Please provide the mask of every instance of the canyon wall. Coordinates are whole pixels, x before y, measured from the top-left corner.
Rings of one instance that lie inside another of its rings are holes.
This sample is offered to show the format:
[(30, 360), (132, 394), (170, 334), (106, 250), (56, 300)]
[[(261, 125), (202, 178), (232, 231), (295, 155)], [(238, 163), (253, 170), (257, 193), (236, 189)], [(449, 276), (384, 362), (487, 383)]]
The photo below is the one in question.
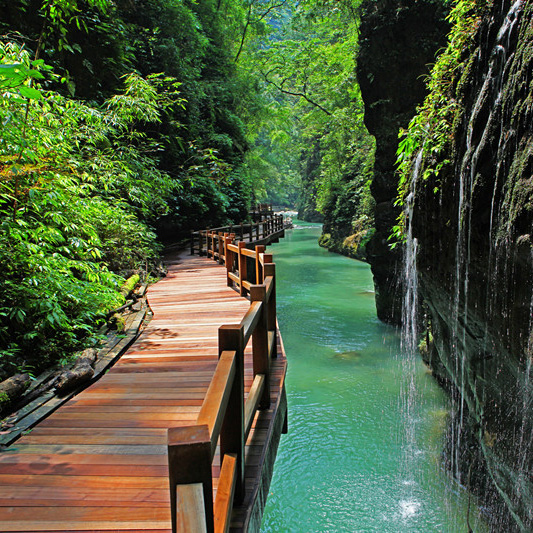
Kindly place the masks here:
[(366, 257), (372, 268), (376, 292), (376, 305), (379, 318), (388, 322), (399, 323), (401, 318), (401, 291), (397, 285), (401, 269), (401, 248), (391, 249), (388, 240), (401, 208), (394, 205), (397, 194), (398, 178), (395, 167), (399, 129), (407, 127), (416, 110), (416, 106), (422, 102), (427, 92), (424, 78), (428, 73), (438, 50), (445, 45), (449, 27), (445, 19), (448, 12), (447, 2), (440, 0), (365, 0), (362, 5), (362, 16), (360, 30), (360, 49), (358, 57), (357, 75), (365, 105), (365, 124), (368, 130), (376, 139), (375, 163), (371, 191), (376, 203), (375, 212), (375, 233), (366, 247)]
[(427, 358), (436, 375), (451, 390), (456, 407), (450, 432), (448, 460), (455, 474), (466, 484), (476, 487), (485, 502), (494, 502), (494, 508), (506, 507), (512, 518), (512, 525), (506, 524), (505, 512), (492, 512), (493, 528), (498, 531), (531, 531), (533, 527), (533, 382), (532, 378), (533, 336), (532, 332), (533, 284), (533, 0), (505, 0), (492, 3), (487, 2), (471, 48), (461, 59), (460, 70), (449, 95), (458, 105), (449, 148), (437, 157), (445, 164), (437, 174), (425, 175), (424, 169), (435, 165), (434, 154), (426, 153), (411, 179), (414, 202), (409, 222), (416, 249), (419, 293), (426, 311), (427, 338), (433, 340)]

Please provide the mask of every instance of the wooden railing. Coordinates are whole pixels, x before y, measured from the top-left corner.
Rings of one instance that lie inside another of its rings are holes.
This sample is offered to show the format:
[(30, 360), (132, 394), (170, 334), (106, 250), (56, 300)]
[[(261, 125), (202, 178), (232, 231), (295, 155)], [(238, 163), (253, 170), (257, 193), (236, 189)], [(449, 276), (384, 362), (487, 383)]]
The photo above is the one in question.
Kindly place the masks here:
[[(219, 247), (211, 246), (211, 257), (226, 264), (228, 285), (237, 287), (241, 295), (248, 294), (251, 302), (249, 310), (238, 325), (224, 325), (219, 328), (219, 361), (196, 422), (193, 426), (168, 429), (168, 451), (172, 528), (172, 532), (228, 532), (233, 502), (242, 503), (244, 496), (244, 464), (245, 445), (257, 410), (268, 409), (270, 405), (270, 361), (277, 356), (275, 265), (270, 254), (265, 254), (265, 246), (256, 246), (255, 250), (247, 250), (243, 241), (235, 242), (235, 235), (226, 233), (216, 241)], [(253, 382), (245, 402), (244, 385), (244, 352), (251, 338), (252, 345)], [(212, 464), (218, 442), (220, 443), (221, 471), (215, 500), (213, 503)], [(254, 283), (246, 280), (247, 264), (250, 260), (255, 264)]]
[(190, 249), (191, 255), (195, 254), (204, 255), (218, 254), (222, 245), (222, 240), (225, 233), (233, 234), (237, 240), (250, 243), (263, 240), (278, 233), (282, 232), (285, 227), (283, 215), (273, 215), (265, 220), (257, 222), (234, 225), (230, 225), (197, 231), (191, 233), (191, 244)]
[(258, 204), (252, 208), (249, 212), (249, 216), (253, 222), (257, 222), (273, 216), (273, 209), (271, 204)]

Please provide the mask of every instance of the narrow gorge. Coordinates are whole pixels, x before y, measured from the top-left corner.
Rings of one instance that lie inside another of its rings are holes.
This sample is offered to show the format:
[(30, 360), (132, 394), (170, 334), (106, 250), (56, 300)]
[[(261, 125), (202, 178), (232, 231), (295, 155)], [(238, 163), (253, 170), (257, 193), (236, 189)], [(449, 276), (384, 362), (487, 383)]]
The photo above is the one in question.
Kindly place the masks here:
[[(188, 248), (229, 260), (223, 287), (238, 280), (240, 296), (248, 290), (246, 254), (223, 233), (259, 241), (260, 226), (294, 215), (285, 243), (276, 244), (266, 265), (278, 263), (280, 329), (287, 328), (289, 431), (278, 472), (279, 488), (273, 486), (263, 531), (360, 531), (533, 532), (533, 0), (0, 0), (0, 416), (0, 434), (27, 431), (14, 423), (39, 393), (55, 402), (56, 372), (69, 371), (106, 340), (123, 339), (130, 310), (141, 313), (146, 288), (165, 276), (164, 251)], [(11, 515), (18, 480), (0, 503), (0, 530)], [(161, 528), (168, 530), (168, 495), (160, 493)], [(38, 530), (54, 529), (55, 512), (49, 511)], [(41, 453), (26, 471), (40, 480)], [(259, 285), (261, 252), (255, 252), (255, 283)], [(169, 377), (152, 377), (149, 394)], [(266, 333), (269, 350), (275, 345), (274, 325)], [(110, 416), (89, 414), (99, 428)], [(33, 516), (24, 500), (16, 514)], [(0, 449), (0, 463), (11, 464), (12, 457)], [(121, 503), (111, 522), (127, 508)]]

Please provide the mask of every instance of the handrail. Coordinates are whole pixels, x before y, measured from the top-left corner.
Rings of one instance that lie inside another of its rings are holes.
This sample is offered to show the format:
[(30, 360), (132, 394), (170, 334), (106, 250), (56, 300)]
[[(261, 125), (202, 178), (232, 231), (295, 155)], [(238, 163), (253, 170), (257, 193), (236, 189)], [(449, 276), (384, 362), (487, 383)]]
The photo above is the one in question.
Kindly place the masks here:
[(221, 353), (214, 376), (211, 382), (197, 420), (197, 425), (207, 425), (209, 431), (211, 443), (211, 456), (214, 457), (217, 444), (223, 420), (223, 415), (226, 410), (233, 382), (236, 372), (236, 357), (237, 355), (235, 351), (225, 351)]
[[(258, 245), (250, 251), (242, 240), (236, 242), (236, 235), (226, 232), (221, 234), (207, 234), (212, 241), (211, 257), (225, 265), (227, 273), (227, 284), (251, 300), (250, 307), (239, 324), (224, 325), (219, 328), (219, 360), (195, 425), (168, 429), (168, 452), (172, 529), (173, 533), (183, 530), (185, 524), (200, 522), (207, 533), (228, 532), (233, 501), (240, 503), (244, 497), (244, 458), (245, 446), (256, 412), (270, 407), (270, 361), (277, 356), (275, 267), (271, 254), (265, 253), (265, 245)], [(253, 382), (245, 402), (244, 395), (244, 352), (251, 338), (252, 344)], [(216, 499), (214, 503), (211, 468), (218, 442), (220, 445), (221, 469)], [(249, 275), (255, 279), (248, 280)]]
[(259, 321), (261, 315), (263, 303), (259, 301), (254, 301), (245, 315), (241, 322), (243, 326), (243, 330), (244, 344), (246, 345), (251, 337)]
[(283, 215), (274, 215), (270, 210), (267, 217), (256, 222), (236, 224), (212, 228), (203, 229), (191, 232), (190, 249), (190, 254), (206, 255), (217, 259), (221, 262), (222, 256), (221, 245), (225, 234), (233, 234), (236, 240), (253, 244), (259, 241), (263, 241), (268, 242), (268, 239), (282, 233), (288, 226), (285, 221)]

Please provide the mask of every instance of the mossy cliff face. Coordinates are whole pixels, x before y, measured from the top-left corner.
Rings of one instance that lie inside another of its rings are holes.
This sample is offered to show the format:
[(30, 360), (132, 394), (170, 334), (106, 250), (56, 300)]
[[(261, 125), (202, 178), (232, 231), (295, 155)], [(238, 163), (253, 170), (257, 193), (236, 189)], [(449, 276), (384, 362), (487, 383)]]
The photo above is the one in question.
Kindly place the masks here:
[(439, 176), (425, 181), (418, 177), (412, 224), (418, 247), (417, 267), (421, 295), (428, 309), (434, 341), (434, 368), (450, 385), (457, 400), (457, 413), (453, 421), (450, 459), (456, 469), (463, 469), (463, 482), (467, 479), (467, 472), (481, 472), (486, 469), (488, 481), (482, 489), (487, 495), (491, 490), (501, 497), (513, 517), (515, 528), (525, 532), (533, 530), (533, 244), (533, 0), (503, 0), (488, 7), (477, 33), (475, 50), (462, 64), (464, 71), (454, 90), (460, 110), (454, 128), (454, 144), (442, 158), (452, 161)]
[(388, 240), (400, 210), (393, 205), (397, 194), (398, 178), (395, 171), (396, 154), (399, 128), (406, 128), (415, 111), (416, 106), (423, 101), (426, 93), (424, 77), (429, 71), (428, 65), (434, 62), (437, 50), (445, 45), (448, 26), (445, 20), (447, 10), (443, 1), (419, 0), (365, 0), (362, 5), (362, 15), (357, 74), (365, 106), (365, 123), (369, 131), (376, 139), (375, 165), (371, 191), (376, 202), (375, 215), (376, 232), (366, 247), (366, 256), (372, 268), (376, 290), (376, 304), (378, 315), (382, 320), (396, 323), (400, 321), (401, 297), (397, 282), (401, 263), (401, 253), (389, 249)]

